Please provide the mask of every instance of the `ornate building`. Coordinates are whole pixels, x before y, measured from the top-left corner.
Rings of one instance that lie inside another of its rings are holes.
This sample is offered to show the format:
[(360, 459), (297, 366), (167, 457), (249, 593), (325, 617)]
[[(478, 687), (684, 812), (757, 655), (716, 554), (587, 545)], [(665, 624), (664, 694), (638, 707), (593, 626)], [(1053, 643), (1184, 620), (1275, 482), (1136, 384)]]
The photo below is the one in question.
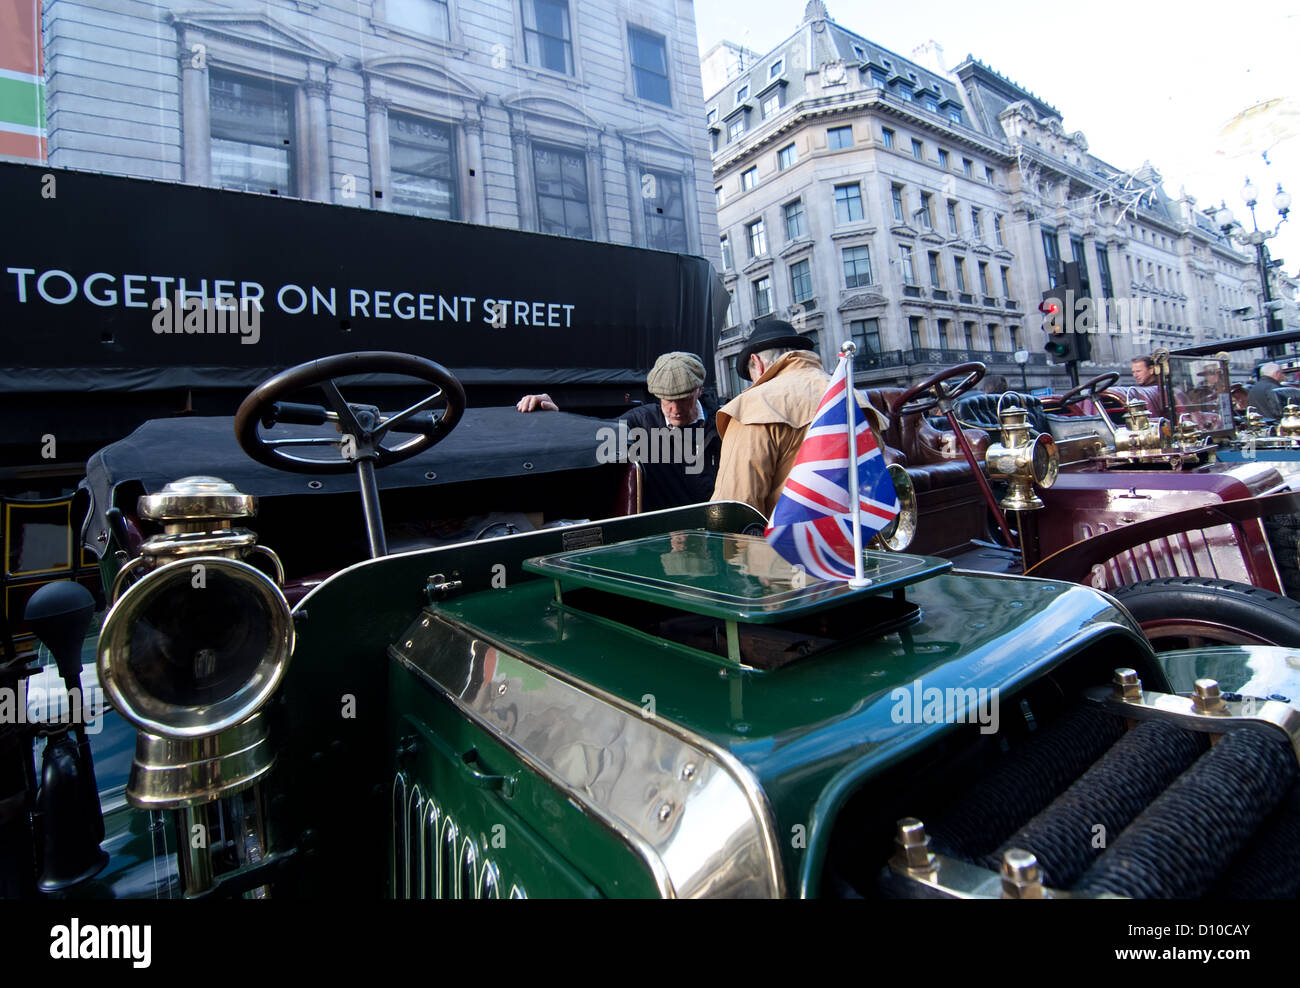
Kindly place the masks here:
[(55, 166), (240, 189), (684, 252), (719, 258), (706, 141), (692, 122), (702, 117), (696, 34), (691, 0), (578, 3), (572, 0), (261, 0), (198, 7), (170, 0), (58, 0), (45, 7), (43, 29), (47, 84), (48, 162)]
[(1150, 165), (1128, 174), (1090, 155), (1082, 133), (1066, 134), (1057, 109), (970, 57), (950, 71), (933, 41), (904, 58), (831, 21), (822, 0), (810, 0), (797, 31), (765, 55), (724, 43), (704, 55), (705, 116), (712, 149), (724, 278), (733, 298), (718, 354), (720, 380), (738, 389), (732, 358), (753, 319), (772, 313), (788, 318), (815, 339), (826, 360), (845, 338), (858, 343), (857, 378), (866, 384), (912, 382), (960, 361), (980, 359), (1015, 385), (1041, 386), (1064, 380), (1064, 371), (1048, 363), (1038, 307), (1042, 292), (1061, 279), (1063, 262), (1078, 260), (1086, 292), (1097, 300), (1098, 330), (1092, 337), (1095, 369), (1127, 369), (1129, 358), (1157, 346), (1258, 331), (1243, 313), (1251, 303), (1251, 261), (1231, 248), (1189, 197), (1169, 201)]

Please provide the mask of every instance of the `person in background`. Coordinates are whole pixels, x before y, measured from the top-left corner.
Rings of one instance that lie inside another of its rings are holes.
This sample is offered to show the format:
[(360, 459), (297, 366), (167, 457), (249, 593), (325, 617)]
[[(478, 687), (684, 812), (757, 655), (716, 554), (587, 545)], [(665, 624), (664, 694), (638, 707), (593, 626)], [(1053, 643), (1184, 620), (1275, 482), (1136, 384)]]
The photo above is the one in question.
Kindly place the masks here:
[(985, 394), (993, 394), (1000, 395), (1010, 390), (1008, 381), (1006, 377), (1002, 375), (992, 375), (985, 378), (982, 389)]
[(1248, 394), (1248, 404), (1253, 406), (1267, 419), (1276, 420), (1281, 418), (1282, 405), (1276, 392), (1286, 384), (1281, 366), (1274, 362), (1267, 362), (1259, 367), (1259, 379), (1250, 388)]
[[(737, 360), (737, 369), (744, 368), (753, 385), (724, 406), (717, 414), (718, 433), (722, 438), (721, 458), (712, 500), (743, 500), (769, 519), (830, 381), (809, 339), (798, 333), (790, 322), (768, 318), (756, 322)], [(882, 414), (859, 398), (858, 405), (868, 420), (879, 448), (884, 449), (881, 433), (887, 425)]]
[(1131, 364), (1131, 371), (1135, 384), (1139, 386), (1152, 386), (1157, 384), (1154, 368), (1153, 357), (1146, 355), (1132, 357)]
[[(705, 367), (696, 354), (678, 351), (660, 355), (647, 376), (647, 389), (659, 401), (634, 407), (619, 417), (627, 425), (628, 447), (635, 450), (639, 438), (647, 451), (681, 450), (683, 455), (664, 461), (658, 454), (640, 460), (643, 472), (642, 510), (647, 511), (709, 501), (714, 486), (721, 452), (721, 440), (715, 424), (716, 402), (704, 393)], [(524, 395), (516, 405), (519, 412), (558, 411), (558, 406), (547, 393)]]

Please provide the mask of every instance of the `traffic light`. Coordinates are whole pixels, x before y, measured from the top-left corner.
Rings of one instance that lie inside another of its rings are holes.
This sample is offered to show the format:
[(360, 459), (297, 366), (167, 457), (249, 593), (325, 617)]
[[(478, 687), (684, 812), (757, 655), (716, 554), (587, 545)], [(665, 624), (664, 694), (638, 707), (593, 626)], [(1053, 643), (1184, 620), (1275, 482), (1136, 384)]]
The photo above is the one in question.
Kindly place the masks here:
[(1083, 293), (1078, 263), (1072, 262), (1064, 265), (1063, 276), (1057, 286), (1044, 291), (1039, 309), (1044, 315), (1044, 331), (1049, 335), (1044, 350), (1052, 356), (1055, 363), (1071, 365), (1091, 358), (1091, 342), (1089, 334), (1076, 331), (1075, 316), (1075, 302)]

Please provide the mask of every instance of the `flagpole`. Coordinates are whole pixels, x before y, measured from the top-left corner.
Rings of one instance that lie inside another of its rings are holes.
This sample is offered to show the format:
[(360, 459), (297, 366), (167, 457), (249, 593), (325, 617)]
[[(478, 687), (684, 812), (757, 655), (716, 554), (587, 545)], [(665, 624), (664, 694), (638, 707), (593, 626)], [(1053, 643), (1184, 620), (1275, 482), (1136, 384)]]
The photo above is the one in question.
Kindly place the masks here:
[(860, 522), (860, 505), (858, 471), (858, 457), (856, 445), (856, 394), (853, 386), (852, 361), (857, 346), (851, 341), (846, 341), (840, 348), (840, 361), (849, 360), (849, 366), (845, 368), (846, 408), (849, 460), (849, 489), (854, 548), (855, 576), (847, 582), (850, 587), (859, 588), (868, 586), (872, 582), (864, 577), (862, 534)]

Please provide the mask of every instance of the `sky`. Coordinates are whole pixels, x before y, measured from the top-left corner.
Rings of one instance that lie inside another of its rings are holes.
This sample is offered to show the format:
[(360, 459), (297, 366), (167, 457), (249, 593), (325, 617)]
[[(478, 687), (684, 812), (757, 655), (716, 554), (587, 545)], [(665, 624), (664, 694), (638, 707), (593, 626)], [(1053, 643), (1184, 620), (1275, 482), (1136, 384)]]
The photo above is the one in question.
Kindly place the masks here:
[[(1249, 175), (1261, 193), (1255, 215), (1271, 229), (1279, 218), (1271, 203), (1278, 181), (1294, 196), (1293, 217), (1268, 244), (1273, 258), (1284, 258), (1287, 272), (1300, 272), (1300, 115), (1275, 115), (1290, 135), (1268, 151), (1268, 165), (1258, 153), (1240, 154), (1238, 145), (1219, 132), (1236, 114), (1266, 99), (1290, 99), (1300, 112), (1300, 0), (1237, 0), (1233, 3), (1154, 3), (1149, 0), (1102, 0), (1046, 6), (1000, 0), (931, 0), (925, 3), (868, 3), (864, 0), (825, 0), (829, 16), (838, 24), (907, 58), (919, 44), (932, 39), (941, 44), (949, 69), (971, 54), (1061, 111), (1066, 132), (1083, 131), (1091, 153), (1125, 170), (1149, 161), (1164, 178), (1165, 192), (1175, 199), (1184, 185), (1199, 208), (1224, 201), (1249, 230), (1251, 218), (1240, 193)], [(701, 55), (720, 40), (734, 41), (765, 53), (793, 33), (801, 22), (806, 0), (694, 0)]]

